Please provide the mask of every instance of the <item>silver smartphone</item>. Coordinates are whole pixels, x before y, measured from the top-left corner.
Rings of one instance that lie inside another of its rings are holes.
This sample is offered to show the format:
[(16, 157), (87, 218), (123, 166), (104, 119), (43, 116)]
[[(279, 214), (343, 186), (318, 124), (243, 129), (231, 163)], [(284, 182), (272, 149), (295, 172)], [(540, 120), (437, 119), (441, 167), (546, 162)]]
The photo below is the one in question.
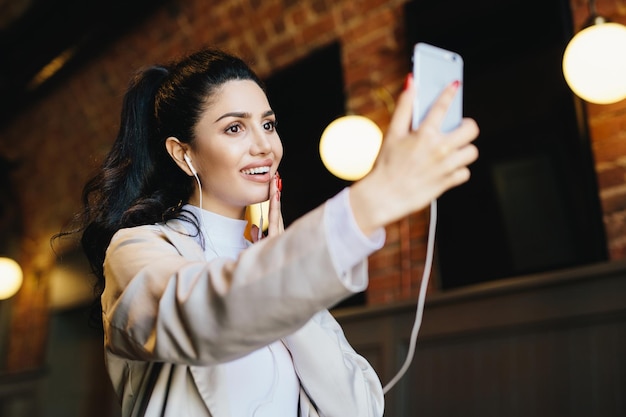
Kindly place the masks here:
[(418, 43), (414, 45), (413, 60), (413, 76), (416, 93), (414, 103), (412, 123), (413, 130), (419, 126), (435, 100), (439, 97), (445, 87), (456, 80), (461, 82), (459, 89), (447, 113), (441, 128), (442, 131), (447, 132), (452, 130), (460, 124), (462, 119), (463, 89), (463, 70), (464, 62), (460, 54), (426, 43)]

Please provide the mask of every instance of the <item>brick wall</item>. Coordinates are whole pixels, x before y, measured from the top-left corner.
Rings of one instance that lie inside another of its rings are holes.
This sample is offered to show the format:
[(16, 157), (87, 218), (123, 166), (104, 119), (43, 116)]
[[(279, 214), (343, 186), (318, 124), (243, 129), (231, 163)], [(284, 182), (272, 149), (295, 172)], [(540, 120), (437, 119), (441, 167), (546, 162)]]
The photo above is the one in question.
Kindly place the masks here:
[[(345, 86), (348, 97), (347, 108), (370, 117), (385, 129), (390, 119), (385, 102), (360, 86), (364, 81), (383, 88), (395, 97), (401, 88), (406, 71), (402, 0), (233, 0), (227, 1), (181, 0), (170, 2), (139, 26), (99, 52), (96, 57), (82, 66), (64, 83), (24, 112), (0, 133), (0, 154), (22, 163), (13, 175), (25, 223), (20, 258), (29, 284), (17, 295), (16, 303), (15, 334), (10, 362), (16, 370), (41, 365), (45, 335), (45, 313), (46, 275), (54, 261), (54, 255), (50, 249), (49, 238), (68, 222), (78, 207), (82, 185), (111, 145), (116, 133), (122, 96), (131, 71), (148, 63), (161, 62), (205, 44), (215, 45), (245, 57), (262, 77), (304, 56), (318, 47), (339, 39), (342, 45)], [(608, 106), (588, 106), (593, 148), (596, 157), (605, 222), (608, 233), (611, 259), (626, 257), (626, 189), (624, 178), (626, 166), (626, 101)], [(387, 245), (369, 260), (372, 280), (368, 295), (369, 303), (378, 304), (415, 297), (422, 273), (428, 215), (426, 211), (389, 226)], [(597, 0), (599, 12), (626, 25), (626, 8), (622, 0)], [(577, 29), (587, 16), (586, 1), (572, 0), (574, 19)]]
[[(610, 258), (615, 260), (626, 258), (626, 99), (614, 104), (606, 105), (587, 104), (588, 122), (594, 156), (601, 202), (603, 209)], [(596, 0), (597, 12), (612, 21), (626, 25), (626, 3), (622, 0)], [(574, 25), (576, 29), (581, 28), (588, 16), (587, 0), (571, 0)], [(616, 53), (626, 53), (626, 51), (616, 51)]]

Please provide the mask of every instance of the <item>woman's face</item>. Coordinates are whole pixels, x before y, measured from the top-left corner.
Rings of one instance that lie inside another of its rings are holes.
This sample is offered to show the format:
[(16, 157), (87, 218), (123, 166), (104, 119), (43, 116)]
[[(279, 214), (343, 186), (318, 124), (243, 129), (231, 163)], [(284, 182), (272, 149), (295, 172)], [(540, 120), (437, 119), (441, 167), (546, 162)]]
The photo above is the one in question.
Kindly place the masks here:
[[(269, 185), (277, 169), (283, 154), (282, 144), (276, 130), (276, 119), (264, 91), (252, 80), (234, 80), (225, 83), (215, 94), (195, 129), (196, 138), (193, 148), (189, 153), (201, 182), (203, 195), (202, 208), (228, 217), (243, 218), (246, 206), (268, 200)], [(199, 203), (197, 188), (191, 201)]]

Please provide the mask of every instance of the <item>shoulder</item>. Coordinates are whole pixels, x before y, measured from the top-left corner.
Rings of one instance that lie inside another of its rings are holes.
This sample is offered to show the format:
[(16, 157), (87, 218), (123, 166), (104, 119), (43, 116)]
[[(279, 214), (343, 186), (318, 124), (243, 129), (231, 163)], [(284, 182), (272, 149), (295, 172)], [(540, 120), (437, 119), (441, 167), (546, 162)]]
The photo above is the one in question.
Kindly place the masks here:
[(117, 253), (122, 254), (137, 253), (137, 251), (142, 251), (146, 249), (153, 251), (161, 247), (161, 250), (173, 250), (172, 246), (168, 241), (164, 226), (160, 225), (147, 225), (125, 228), (118, 230), (113, 236), (107, 250), (107, 257)]
[(135, 243), (146, 240), (163, 240), (165, 237), (164, 225), (160, 224), (154, 224), (152, 225), (144, 225), (120, 229), (114, 234), (109, 245), (109, 249), (119, 245), (125, 245), (131, 243)]
[(104, 261), (104, 271), (108, 281), (115, 279), (125, 281), (135, 276), (143, 270), (155, 270), (164, 271), (188, 262), (200, 261), (204, 259), (202, 249), (193, 237), (179, 230), (171, 228), (169, 224), (145, 225), (121, 229), (114, 235), (107, 249)]
[(190, 227), (187, 227), (183, 221), (176, 220), (172, 220), (165, 223), (160, 223), (123, 228), (117, 231), (113, 236), (111, 240), (111, 243), (122, 240), (131, 239), (168, 239), (168, 235), (175, 234), (179, 235), (185, 238), (193, 238), (193, 233)]
[(115, 233), (111, 240), (107, 253), (111, 255), (116, 252), (122, 252), (127, 255), (131, 253), (137, 254), (146, 251), (151, 252), (153, 255), (171, 253), (175, 253), (192, 258), (201, 258), (203, 253), (197, 237), (191, 229), (183, 221), (173, 220), (163, 223), (145, 225), (121, 229)]

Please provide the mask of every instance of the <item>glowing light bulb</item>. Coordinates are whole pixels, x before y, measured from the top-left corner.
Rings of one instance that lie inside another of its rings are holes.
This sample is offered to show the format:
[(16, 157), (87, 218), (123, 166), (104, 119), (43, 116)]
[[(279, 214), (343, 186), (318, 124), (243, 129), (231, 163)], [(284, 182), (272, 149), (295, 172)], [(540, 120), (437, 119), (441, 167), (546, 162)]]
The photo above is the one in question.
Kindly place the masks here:
[(319, 150), (322, 161), (327, 169), (334, 175), (345, 180), (354, 181), (360, 179), (370, 171), (379, 152), (383, 136), (381, 129), (371, 120), (362, 116), (350, 115), (336, 119), (327, 126), (320, 139)]
[(626, 26), (616, 23), (599, 23), (588, 27), (577, 33), (572, 39), (565, 50), (563, 58), (563, 73), (568, 84), (576, 95), (589, 102), (600, 104), (614, 103), (626, 98)]
[(8, 299), (17, 293), (21, 286), (23, 281), (23, 274), (19, 264), (10, 258), (0, 257), (0, 300)]

